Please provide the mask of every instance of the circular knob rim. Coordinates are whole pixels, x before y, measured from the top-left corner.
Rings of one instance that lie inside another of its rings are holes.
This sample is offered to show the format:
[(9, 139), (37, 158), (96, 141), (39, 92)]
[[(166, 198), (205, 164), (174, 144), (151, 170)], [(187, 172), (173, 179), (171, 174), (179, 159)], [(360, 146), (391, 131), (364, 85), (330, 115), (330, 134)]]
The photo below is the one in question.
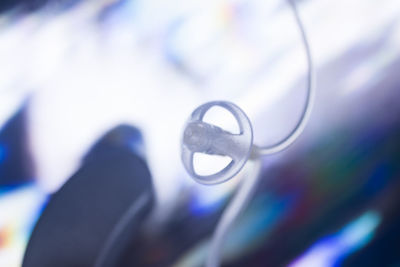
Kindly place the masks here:
[(200, 175), (195, 172), (193, 164), (194, 154), (185, 144), (182, 136), (182, 161), (185, 168), (195, 181), (199, 183), (209, 185), (222, 183), (230, 179), (240, 172), (249, 158), (252, 149), (253, 141), (253, 131), (251, 123), (244, 111), (236, 105), (230, 102), (224, 101), (213, 101), (204, 104), (195, 109), (191, 115), (185, 127), (191, 122), (198, 121), (202, 122), (205, 115), (209, 109), (215, 106), (219, 106), (229, 111), (234, 117), (239, 126), (240, 133), (234, 136), (239, 139), (242, 144), (240, 153), (240, 157), (233, 158), (229, 164), (217, 173), (209, 175)]

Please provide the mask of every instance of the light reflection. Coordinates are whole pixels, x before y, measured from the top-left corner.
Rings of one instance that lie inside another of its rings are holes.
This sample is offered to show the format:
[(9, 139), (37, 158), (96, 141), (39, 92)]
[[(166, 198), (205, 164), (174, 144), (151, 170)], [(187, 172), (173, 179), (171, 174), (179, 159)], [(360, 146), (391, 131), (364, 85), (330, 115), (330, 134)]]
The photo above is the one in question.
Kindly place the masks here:
[(341, 230), (334, 234), (323, 238), (316, 242), (308, 251), (293, 262), (290, 266), (293, 267), (307, 267), (312, 266), (327, 267), (334, 266), (347, 255), (365, 246), (373, 237), (376, 229), (380, 223), (381, 219), (380, 215), (377, 212), (369, 211), (347, 225)]
[(28, 185), (12, 190), (0, 190), (0, 266), (21, 266), (26, 245), (34, 224), (40, 215), (43, 206), (47, 199), (47, 195), (40, 190), (37, 186), (32, 185)]
[[(241, 216), (228, 235), (223, 248), (222, 256), (223, 260), (229, 261), (239, 258), (258, 246), (263, 242), (279, 222), (289, 215), (293, 208), (295, 199), (291, 197), (286, 197), (278, 200), (271, 195), (263, 195), (263, 196), (255, 199), (243, 216)], [(177, 267), (190, 266), (201, 266), (207, 254), (207, 250), (209, 247), (209, 240), (204, 240), (189, 250), (173, 266)]]

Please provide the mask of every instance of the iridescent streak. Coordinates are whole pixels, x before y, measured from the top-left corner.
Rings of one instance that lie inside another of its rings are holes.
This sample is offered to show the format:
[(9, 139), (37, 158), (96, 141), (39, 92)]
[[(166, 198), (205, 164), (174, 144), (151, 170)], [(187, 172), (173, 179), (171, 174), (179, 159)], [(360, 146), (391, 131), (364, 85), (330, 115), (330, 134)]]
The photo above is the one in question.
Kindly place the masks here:
[(311, 248), (289, 265), (291, 267), (295, 267), (318, 266), (322, 267), (327, 266), (333, 266), (347, 255), (365, 246), (373, 237), (375, 231), (381, 220), (381, 216), (377, 213), (373, 211), (369, 211), (364, 214), (363, 215), (347, 225), (335, 234), (325, 237), (316, 242)]

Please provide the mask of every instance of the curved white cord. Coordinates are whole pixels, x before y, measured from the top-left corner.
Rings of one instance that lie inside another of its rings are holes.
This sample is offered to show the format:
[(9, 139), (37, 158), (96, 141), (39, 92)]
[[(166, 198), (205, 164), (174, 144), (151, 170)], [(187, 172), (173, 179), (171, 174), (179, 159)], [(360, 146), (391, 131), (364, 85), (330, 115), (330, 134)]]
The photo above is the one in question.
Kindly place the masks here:
[(279, 152), (285, 149), (291, 145), (299, 136), (303, 131), (310, 116), (314, 100), (315, 95), (314, 82), (314, 71), (311, 53), (309, 44), (306, 32), (301, 19), (298, 12), (297, 7), (294, 0), (288, 0), (289, 5), (290, 5), (294, 15), (300, 32), (304, 47), (307, 61), (308, 69), (307, 81), (308, 87), (307, 93), (306, 102), (303, 109), (302, 115), (299, 120), (297, 124), (291, 132), (283, 139), (277, 143), (269, 146), (261, 147), (257, 147), (259, 155), (267, 155)]
[(220, 256), (222, 252), (223, 244), (226, 238), (226, 235), (233, 224), (235, 220), (250, 200), (256, 187), (261, 167), (261, 162), (259, 158), (258, 158), (251, 162), (254, 165), (247, 177), (244, 178), (233, 200), (229, 204), (223, 213), (219, 221), (213, 236), (209, 250), (206, 265), (208, 267), (216, 267), (220, 265)]
[(273, 145), (264, 147), (258, 147), (253, 145), (253, 149), (252, 158), (255, 165), (250, 174), (242, 183), (233, 199), (226, 209), (223, 213), (214, 233), (212, 237), (211, 243), (206, 264), (207, 267), (218, 267), (220, 264), (220, 256), (222, 251), (223, 243), (229, 230), (238, 216), (245, 207), (251, 198), (258, 182), (259, 178), (259, 174), (261, 167), (260, 156), (267, 155), (279, 152), (285, 149), (293, 143), (303, 131), (308, 120), (309, 119), (314, 99), (314, 73), (310, 48), (305, 30), (300, 17), (294, 0), (288, 0), (294, 14), (301, 36), (306, 54), (308, 66), (308, 87), (306, 103), (303, 110), (302, 115), (294, 129), (283, 139), (279, 142)]

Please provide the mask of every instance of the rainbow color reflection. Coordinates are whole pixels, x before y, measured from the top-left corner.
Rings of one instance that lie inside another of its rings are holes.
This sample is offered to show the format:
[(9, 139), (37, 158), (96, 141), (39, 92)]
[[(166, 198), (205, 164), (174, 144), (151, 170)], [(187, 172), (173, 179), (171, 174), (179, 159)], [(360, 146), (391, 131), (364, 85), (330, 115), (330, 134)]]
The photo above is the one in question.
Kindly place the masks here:
[(324, 267), (335, 266), (347, 255), (363, 247), (373, 238), (375, 230), (381, 222), (381, 218), (379, 214), (373, 211), (369, 211), (347, 225), (337, 233), (324, 237), (316, 242), (313, 246), (291, 264), (288, 266), (293, 267), (302, 267), (315, 266)]

